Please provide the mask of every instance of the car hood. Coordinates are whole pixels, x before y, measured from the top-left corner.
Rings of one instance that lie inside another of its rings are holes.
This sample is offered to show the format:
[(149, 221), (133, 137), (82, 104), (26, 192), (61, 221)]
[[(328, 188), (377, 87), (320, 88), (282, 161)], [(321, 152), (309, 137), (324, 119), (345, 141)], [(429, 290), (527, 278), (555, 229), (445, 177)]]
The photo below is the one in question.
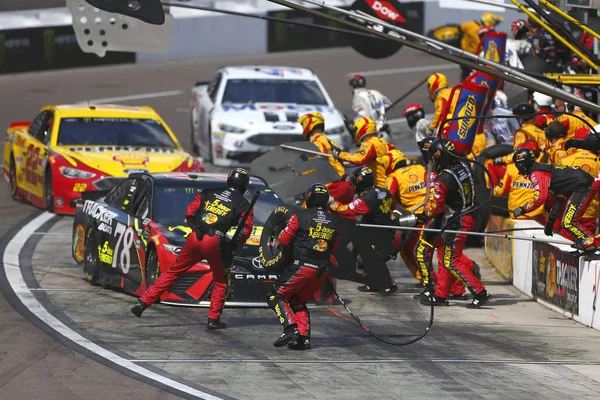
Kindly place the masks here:
[(227, 104), (216, 106), (213, 112), (212, 117), (213, 123), (219, 124), (220, 123), (237, 126), (248, 127), (248, 125), (255, 125), (258, 127), (268, 126), (275, 130), (292, 133), (297, 131), (301, 134), (301, 126), (297, 121), (300, 116), (313, 111), (320, 112), (325, 118), (326, 130), (340, 127), (344, 125), (343, 119), (339, 111), (333, 107), (325, 106), (318, 106), (300, 105), (289, 103), (256, 103), (252, 104)]
[(54, 149), (56, 153), (73, 159), (90, 167), (112, 176), (127, 176), (132, 173), (137, 172), (146, 172), (150, 173), (165, 172), (170, 172), (176, 169), (186, 160), (193, 161), (190, 155), (180, 150), (162, 149), (160, 153), (151, 149), (141, 150), (115, 150), (104, 147), (102, 151), (97, 148), (62, 148)]

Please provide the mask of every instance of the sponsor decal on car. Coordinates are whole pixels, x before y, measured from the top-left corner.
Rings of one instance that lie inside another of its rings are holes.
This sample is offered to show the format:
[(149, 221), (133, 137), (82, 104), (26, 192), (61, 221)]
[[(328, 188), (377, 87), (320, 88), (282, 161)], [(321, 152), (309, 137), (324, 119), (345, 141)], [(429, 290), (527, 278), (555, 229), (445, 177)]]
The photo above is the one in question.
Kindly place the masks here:
[(237, 105), (229, 104), (222, 105), (222, 110), (226, 112), (231, 111), (233, 112), (238, 111), (284, 111), (296, 111), (300, 113), (305, 113), (313, 111), (321, 112), (327, 112), (331, 113), (335, 111), (334, 107), (322, 106), (296, 105), (267, 105), (245, 104), (239, 104)]
[(100, 262), (107, 264), (112, 265), (113, 261), (113, 249), (111, 249), (109, 245), (109, 241), (107, 239), (102, 247), (98, 246), (98, 253)]
[(112, 228), (109, 224), (103, 223), (102, 223), (98, 226), (98, 230), (104, 232), (109, 233), (107, 234), (112, 234)]
[(367, 3), (380, 18), (386, 20), (393, 22), (401, 22), (405, 23), (406, 21), (402, 16), (395, 8), (392, 4), (386, 1), (380, 0), (366, 0)]
[(127, 154), (120, 154), (113, 156), (113, 161), (121, 162), (122, 166), (129, 165), (138, 165), (145, 166), (150, 159), (146, 156), (142, 155), (133, 153)]
[(149, 170), (145, 169), (129, 168), (131, 169), (124, 169), (123, 172), (127, 174), (142, 173), (149, 173)]
[(89, 215), (93, 218), (100, 222), (102, 222), (106, 224), (111, 225), (114, 218), (118, 217), (118, 214), (109, 210), (102, 206), (90, 200), (86, 200), (83, 207), (83, 212)]
[(295, 126), (287, 125), (275, 125), (274, 124), (273, 129), (280, 130), (291, 130), (295, 129)]
[(242, 280), (246, 281), (257, 280), (274, 280), (278, 279), (278, 276), (273, 274), (241, 274), (234, 274), (233, 277), (236, 280)]
[(73, 251), (75, 258), (77, 262), (82, 262), (84, 258), (84, 229), (82, 225), (77, 225), (75, 232), (75, 236), (73, 242)]

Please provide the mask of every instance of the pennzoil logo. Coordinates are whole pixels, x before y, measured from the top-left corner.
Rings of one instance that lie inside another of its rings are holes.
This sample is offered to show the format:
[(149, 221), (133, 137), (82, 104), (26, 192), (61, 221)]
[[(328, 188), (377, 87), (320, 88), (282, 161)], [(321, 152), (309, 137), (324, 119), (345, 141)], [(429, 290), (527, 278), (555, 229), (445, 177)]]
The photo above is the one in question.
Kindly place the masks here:
[(142, 155), (133, 153), (127, 154), (121, 154), (113, 156), (113, 161), (121, 162), (122, 166), (128, 165), (132, 165), (145, 166), (150, 159), (146, 156)]
[(476, 99), (474, 95), (469, 95), (465, 104), (458, 114), (459, 118), (463, 117), (465, 119), (460, 119), (457, 133), (460, 138), (464, 140), (467, 136), (469, 131), (475, 122), (475, 120), (471, 117), (475, 117), (476, 111)]
[(500, 62), (500, 58), (497, 44), (494, 40), (490, 40), (488, 46), (487, 52), (485, 54), (484, 58), (491, 61), (498, 63)]

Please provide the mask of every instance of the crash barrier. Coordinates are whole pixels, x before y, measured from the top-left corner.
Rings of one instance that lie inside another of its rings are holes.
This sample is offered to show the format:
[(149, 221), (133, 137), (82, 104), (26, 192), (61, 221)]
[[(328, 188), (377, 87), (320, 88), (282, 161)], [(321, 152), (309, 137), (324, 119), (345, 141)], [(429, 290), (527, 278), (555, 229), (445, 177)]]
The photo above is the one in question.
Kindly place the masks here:
[[(600, 315), (596, 314), (597, 297), (600, 274), (600, 257), (573, 255), (574, 249), (569, 245), (555, 244), (487, 237), (485, 241), (485, 251), (488, 258), (498, 273), (506, 280), (526, 295), (539, 303), (589, 327), (600, 330)], [(513, 231), (515, 237), (530, 237), (544, 238), (543, 225), (531, 220), (516, 220), (494, 215), (490, 218), (488, 230), (522, 229)], [(561, 238), (559, 234), (554, 234), (553, 239)]]
[[(274, 52), (348, 46), (348, 36), (341, 33), (321, 31), (247, 18), (213, 13), (171, 9), (174, 20), (166, 53), (140, 53), (108, 52), (105, 57), (83, 52), (78, 45), (71, 22), (71, 15), (66, 7), (58, 8), (0, 13), (0, 74), (113, 64), (192, 59), (200, 57), (261, 54)], [(459, 21), (479, 18), (483, 10), (465, 10), (453, 8), (442, 8), (438, 2), (402, 2), (397, 3), (403, 17), (407, 22), (401, 26), (418, 33), (422, 33), (450, 18)], [(305, 14), (301, 15), (295, 11), (269, 3), (241, 4), (239, 11), (264, 15), (277, 16), (309, 22), (312, 17)], [(381, 13), (381, 18), (394, 16), (386, 0), (366, 0)], [(328, 0), (327, 4), (348, 6), (349, 0)], [(230, 7), (235, 10), (236, 5), (216, 1), (215, 7)], [(336, 25), (328, 21), (327, 26)], [(197, 40), (204, 37), (210, 40)], [(501, 13), (508, 16), (511, 12)], [(359, 42), (356, 47), (362, 47)], [(443, 14), (444, 20), (439, 19)]]

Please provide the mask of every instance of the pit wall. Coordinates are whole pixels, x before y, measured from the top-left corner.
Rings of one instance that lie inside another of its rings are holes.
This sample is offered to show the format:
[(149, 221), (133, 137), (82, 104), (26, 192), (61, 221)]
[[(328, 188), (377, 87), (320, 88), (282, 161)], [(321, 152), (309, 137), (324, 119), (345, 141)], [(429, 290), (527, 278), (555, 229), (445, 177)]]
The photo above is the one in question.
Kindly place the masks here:
[[(541, 304), (588, 327), (600, 330), (600, 314), (596, 312), (597, 298), (600, 270), (600, 259), (596, 258), (576, 256), (571, 254), (573, 250), (570, 245), (542, 243), (522, 240), (511, 240), (485, 237), (485, 253), (499, 275), (529, 297)], [(534, 221), (522, 220), (514, 220), (497, 216), (492, 216), (487, 230), (520, 229), (513, 232), (515, 237), (541, 238), (567, 240), (557, 234), (549, 238), (543, 234), (543, 226)]]

